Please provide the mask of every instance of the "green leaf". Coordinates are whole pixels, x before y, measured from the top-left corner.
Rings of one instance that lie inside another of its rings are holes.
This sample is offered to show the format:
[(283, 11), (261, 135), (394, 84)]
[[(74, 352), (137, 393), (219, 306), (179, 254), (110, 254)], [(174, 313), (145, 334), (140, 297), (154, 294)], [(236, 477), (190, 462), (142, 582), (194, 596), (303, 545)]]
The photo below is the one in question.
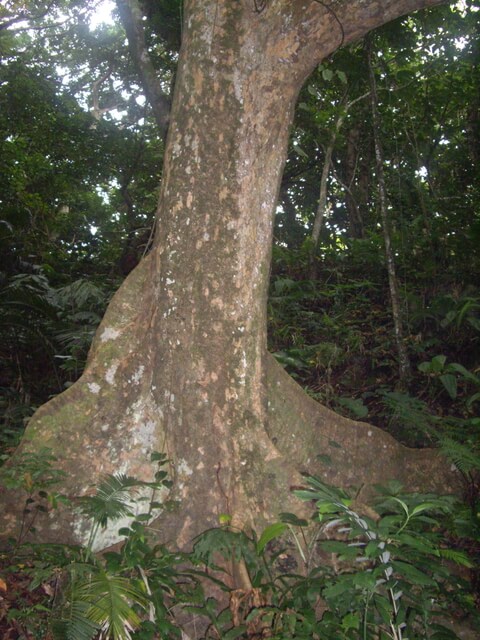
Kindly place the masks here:
[(341, 598), (345, 593), (350, 594), (352, 593), (352, 580), (348, 577), (340, 577), (337, 581), (328, 585), (324, 591), (323, 596), (329, 601), (334, 601), (338, 598)]
[(431, 361), (431, 370), (434, 372), (439, 372), (443, 370), (447, 357), (444, 355), (438, 355), (434, 357), (433, 357)]
[(90, 603), (85, 615), (88, 619), (102, 627), (114, 640), (130, 640), (130, 631), (140, 624), (139, 616), (132, 606), (134, 604), (144, 609), (147, 604), (147, 597), (140, 591), (132, 580), (107, 573), (100, 570), (96, 575), (88, 577), (77, 591), (77, 597), (82, 601)]
[(478, 392), (469, 397), (466, 403), (466, 406), (469, 410), (474, 402), (480, 401), (480, 392)]
[(230, 524), (232, 520), (232, 516), (230, 514), (226, 514), (223, 513), (219, 514), (218, 519), (220, 525), (223, 526)]
[(318, 495), (313, 492), (314, 491), (304, 489), (304, 490), (299, 489), (301, 490), (294, 490), (294, 495), (301, 499), (301, 500), (308, 501), (314, 500), (318, 498)]
[(165, 453), (154, 451), (153, 453), (152, 451), (150, 458), (152, 462), (156, 461), (164, 465), (167, 461), (167, 457)]
[(139, 514), (135, 517), (138, 522), (147, 522), (152, 519), (152, 515), (148, 513), (142, 513), (144, 514)]
[(131, 503), (131, 491), (135, 488), (144, 484), (144, 483), (124, 474), (116, 474), (106, 476), (97, 488), (96, 496), (85, 496), (80, 499), (80, 506), (83, 512), (103, 527), (110, 521), (114, 521), (124, 516), (132, 516)]
[(289, 525), (303, 527), (308, 526), (308, 520), (298, 518), (295, 514), (284, 512), (279, 514), (281, 521)]
[(342, 628), (346, 631), (353, 629), (358, 630), (360, 627), (360, 613), (349, 613), (343, 617), (342, 622)]
[(406, 516), (409, 517), (409, 510), (408, 506), (404, 501), (397, 497), (392, 497), (392, 501), (393, 501), (399, 504), (402, 508), (405, 513)]
[(355, 417), (359, 418), (363, 418), (367, 417), (368, 413), (368, 408), (364, 405), (362, 400), (360, 399), (344, 397), (340, 397), (338, 400), (338, 404), (343, 407), (349, 410)]
[[(382, 544), (381, 541), (377, 540), (372, 540), (370, 541), (369, 541), (365, 548), (365, 556), (369, 557), (369, 558), (378, 556), (379, 554), (383, 552), (383, 548), (379, 548), (379, 545)], [(383, 545), (384, 547), (384, 542)]]
[(279, 537), (284, 533), (287, 528), (287, 524), (283, 522), (278, 522), (270, 525), (265, 528), (262, 533), (257, 543), (256, 548), (258, 554), (260, 555), (263, 551), (268, 543), (272, 540)]
[(88, 618), (87, 614), (89, 606), (88, 603), (80, 600), (74, 600), (63, 614), (61, 618), (53, 617), (50, 624), (54, 640), (91, 640), (99, 631), (99, 625)]
[(459, 373), (466, 379), (478, 385), (480, 384), (480, 378), (468, 370), (462, 365), (458, 363), (450, 363), (446, 369), (449, 371), (453, 371)]
[(326, 541), (321, 543), (321, 548), (329, 553), (334, 553), (339, 555), (346, 559), (353, 559), (358, 556), (358, 548), (356, 547), (350, 546), (344, 542), (331, 540), (333, 541)]
[(317, 510), (319, 514), (336, 514), (339, 510), (339, 505), (336, 503), (325, 502), (319, 501), (317, 504)]
[(328, 82), (332, 80), (333, 76), (334, 75), (332, 70), (330, 69), (323, 69), (322, 72), (322, 76), (324, 80)]
[(389, 625), (392, 619), (392, 614), (393, 614), (391, 602), (382, 594), (376, 593), (373, 598), (373, 601), (377, 610), (385, 624)]
[(376, 585), (376, 578), (374, 574), (370, 572), (364, 571), (360, 571), (351, 575), (352, 582), (357, 588), (373, 590)]
[(234, 640), (245, 633), (247, 629), (246, 625), (240, 625), (237, 627), (235, 627), (231, 629), (225, 633), (222, 634), (222, 639), (225, 640)]
[(437, 507), (439, 505), (436, 505), (432, 502), (426, 502), (415, 506), (411, 512), (411, 516), (417, 515), (425, 511), (428, 511), (433, 509)]
[(440, 379), (444, 387), (450, 396), (453, 401), (457, 396), (457, 381), (455, 376), (451, 374), (445, 374), (440, 376)]
[(444, 455), (451, 460), (462, 473), (468, 473), (475, 469), (480, 469), (480, 456), (472, 446), (458, 442), (459, 441), (443, 436), (439, 438), (439, 439)]
[(424, 373), (438, 373), (443, 371), (447, 357), (443, 355), (438, 355), (433, 357), (430, 362), (424, 362), (419, 364), (418, 367), (419, 370)]
[(432, 544), (429, 540), (423, 537), (417, 537), (403, 531), (398, 537), (398, 541), (401, 545), (405, 545), (406, 547), (410, 547), (425, 554), (436, 556), (439, 556), (439, 551), (436, 546)]
[[(321, 548), (330, 553), (340, 554), (344, 554), (351, 549), (346, 542), (335, 540), (327, 540), (320, 543)], [(353, 547), (354, 555), (357, 555), (357, 551)]]
[(436, 586), (435, 580), (412, 565), (402, 561), (396, 560), (391, 563), (396, 573), (398, 573), (414, 585), (431, 586)]
[(433, 623), (429, 626), (429, 630), (430, 634), (432, 634), (428, 636), (433, 640), (458, 640), (458, 635), (453, 631), (442, 625)]

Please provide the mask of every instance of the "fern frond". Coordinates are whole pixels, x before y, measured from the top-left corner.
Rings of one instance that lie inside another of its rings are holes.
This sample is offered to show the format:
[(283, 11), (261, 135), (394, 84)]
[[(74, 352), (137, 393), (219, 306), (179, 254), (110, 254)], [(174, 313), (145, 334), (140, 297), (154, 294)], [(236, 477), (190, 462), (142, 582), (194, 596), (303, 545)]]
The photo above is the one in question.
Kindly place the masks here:
[(444, 549), (439, 549), (440, 556), (457, 564), (469, 568), (473, 568), (475, 565), (465, 552), (452, 549), (446, 548)]
[(476, 451), (470, 446), (461, 443), (451, 438), (444, 436), (439, 437), (439, 442), (443, 455), (453, 463), (460, 472), (466, 474), (476, 470), (476, 471), (480, 471), (480, 452)]
[(62, 307), (83, 308), (88, 304), (92, 306), (105, 304), (106, 298), (104, 291), (88, 280), (80, 279), (70, 284), (56, 290), (57, 298)]

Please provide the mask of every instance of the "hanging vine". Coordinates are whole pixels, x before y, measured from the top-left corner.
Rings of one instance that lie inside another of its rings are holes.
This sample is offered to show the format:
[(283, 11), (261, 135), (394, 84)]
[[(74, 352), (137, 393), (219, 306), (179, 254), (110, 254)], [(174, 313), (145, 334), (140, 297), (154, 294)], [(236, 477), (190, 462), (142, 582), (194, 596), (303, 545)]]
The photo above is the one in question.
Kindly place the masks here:
[(335, 12), (332, 8), (331, 5), (329, 5), (325, 3), (321, 0), (313, 0), (316, 2), (326, 9), (333, 17), (338, 24), (340, 28), (341, 35), (341, 39), (339, 44), (337, 48), (340, 48), (343, 44), (345, 40), (345, 33), (344, 28), (342, 23)]

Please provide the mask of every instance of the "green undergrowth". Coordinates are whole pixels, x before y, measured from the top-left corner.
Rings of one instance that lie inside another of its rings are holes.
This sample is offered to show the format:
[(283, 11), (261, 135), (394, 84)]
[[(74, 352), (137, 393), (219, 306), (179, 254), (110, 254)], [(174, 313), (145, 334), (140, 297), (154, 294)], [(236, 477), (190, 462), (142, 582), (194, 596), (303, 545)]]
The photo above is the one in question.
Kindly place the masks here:
[[(294, 491), (297, 497), (313, 507), (309, 521), (287, 512), (260, 533), (232, 528), (229, 514), (222, 514), (218, 527), (204, 532), (195, 540), (191, 553), (180, 553), (157, 542), (158, 536), (149, 527), (154, 509), (162, 508), (155, 500), (159, 490), (170, 486), (165, 467), (167, 461), (163, 453), (151, 456), (158, 469), (154, 481), (145, 483), (121, 474), (105, 477), (94, 494), (69, 502), (56, 491), (62, 476), (48, 450), (35, 454), (25, 454), (15, 469), (4, 474), (4, 485), (26, 496), (17, 536), (9, 541), (0, 558), (0, 632), (7, 638), (13, 628), (20, 638), (62, 640), (183, 638), (180, 622), (195, 626), (196, 637), (230, 640), (237, 638), (289, 638), (411, 640), (425, 637), (439, 640), (456, 639), (455, 626), (464, 617), (480, 623), (473, 582), (480, 541), (479, 510), (450, 496), (404, 492), (398, 482), (377, 488), (377, 497), (367, 505), (357, 503), (354, 497), (311, 476), (304, 476), (304, 486)], [(59, 504), (81, 512), (92, 526), (86, 545), (35, 543), (35, 524), (46, 513), (53, 517)], [(98, 554), (92, 552), (100, 530), (127, 516), (129, 523), (118, 530), (121, 543), (113, 550)], [(457, 452), (457, 463), (466, 472), (480, 461), (462, 457), (462, 449)], [(150, 498), (139, 498), (138, 488), (151, 490)]]
[(269, 347), (279, 363), (317, 400), (348, 417), (366, 421), (390, 432), (397, 439), (410, 446), (432, 446), (438, 434), (449, 435), (454, 429), (460, 438), (466, 435), (478, 442), (480, 394), (480, 291), (465, 274), (461, 283), (454, 274), (446, 274), (441, 284), (419, 271), (406, 271), (408, 262), (402, 267), (406, 277), (402, 292), (402, 309), (405, 326), (404, 340), (410, 363), (410, 375), (403, 385), (399, 385), (399, 373), (386, 272), (372, 238), (351, 241), (350, 246), (319, 256), (319, 272), (316, 279), (308, 279), (308, 254), (305, 248), (291, 249), (275, 247), (269, 301)]

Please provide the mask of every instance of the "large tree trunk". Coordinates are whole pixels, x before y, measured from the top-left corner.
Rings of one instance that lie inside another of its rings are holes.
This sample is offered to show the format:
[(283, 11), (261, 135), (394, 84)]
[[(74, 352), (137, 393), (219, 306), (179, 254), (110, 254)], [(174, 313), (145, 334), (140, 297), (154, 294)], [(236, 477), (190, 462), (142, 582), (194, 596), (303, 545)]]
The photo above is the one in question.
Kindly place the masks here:
[[(298, 471), (310, 470), (337, 484), (361, 487), (396, 476), (413, 486), (429, 487), (446, 482), (442, 461), (431, 452), (409, 451), (379, 430), (340, 417), (316, 404), (272, 361), (266, 350), (266, 305), (274, 212), (287, 146), (288, 131), (298, 90), (314, 66), (341, 44), (360, 37), (374, 27), (412, 9), (435, 4), (435, 0), (357, 0), (332, 4), (336, 12), (314, 1), (271, 0), (262, 12), (256, 12), (253, 0), (187, 0), (184, 33), (167, 146), (154, 250), (129, 276), (115, 296), (96, 335), (85, 373), (73, 387), (41, 408), (29, 423), (23, 447), (50, 446), (69, 475), (64, 488), (73, 495), (83, 494), (106, 472), (123, 472), (148, 480), (153, 476), (148, 454), (155, 449), (167, 452), (174, 485), (168, 497), (176, 507), (161, 514), (160, 529), (165, 539), (186, 547), (196, 533), (218, 523), (218, 515), (228, 512), (235, 525), (262, 524), (284, 509), (294, 509), (289, 488), (299, 481)], [(56, 517), (37, 524), (37, 535), (47, 539), (86, 539), (85, 522)], [(18, 496), (4, 495), (8, 506), (2, 523), (9, 534), (16, 525)], [(98, 544), (105, 546), (116, 540), (117, 523), (112, 531), (105, 531)], [(330, 454), (333, 465), (322, 467), (317, 455)]]

